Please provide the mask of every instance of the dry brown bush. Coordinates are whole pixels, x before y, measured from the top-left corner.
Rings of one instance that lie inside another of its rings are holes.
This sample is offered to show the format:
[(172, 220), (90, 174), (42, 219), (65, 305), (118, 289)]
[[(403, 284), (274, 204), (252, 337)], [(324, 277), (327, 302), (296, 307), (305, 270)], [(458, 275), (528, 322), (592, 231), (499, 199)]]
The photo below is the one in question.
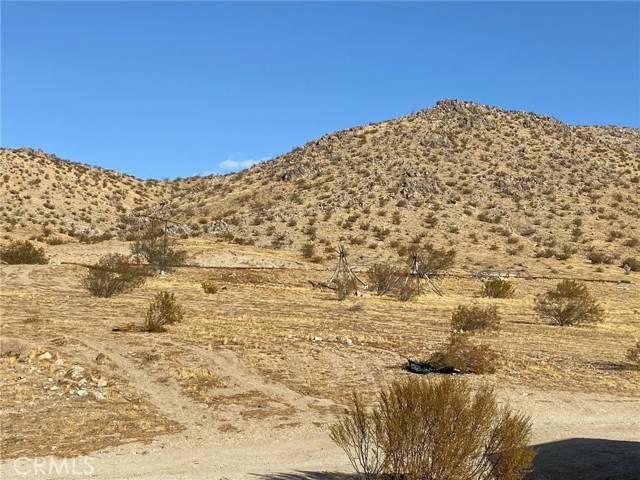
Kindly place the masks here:
[(422, 288), (419, 277), (414, 275), (406, 275), (405, 278), (400, 280), (396, 288), (396, 294), (398, 298), (402, 301), (408, 301), (418, 296), (422, 293)]
[(173, 267), (184, 263), (186, 256), (186, 252), (175, 250), (173, 244), (174, 242), (166, 230), (163, 222), (156, 220), (151, 220), (143, 232), (137, 236), (136, 240), (131, 246), (131, 252), (136, 255), (139, 255), (151, 265), (161, 271), (167, 272)]
[(210, 294), (214, 294), (218, 292), (218, 288), (216, 284), (213, 280), (204, 280), (201, 285), (205, 293)]
[(472, 305), (468, 306), (460, 305), (453, 311), (451, 319), (452, 329), (455, 331), (471, 332), (481, 330), (498, 330), (500, 323), (500, 318), (496, 305), (485, 307), (478, 305)]
[(303, 244), (301, 248), (301, 252), (303, 257), (309, 259), (313, 258), (315, 256), (316, 252), (315, 245), (312, 243), (306, 242), (308, 243)]
[(93, 295), (99, 297), (107, 298), (117, 294), (126, 292), (140, 286), (144, 283), (145, 277), (150, 273), (146, 267), (141, 265), (132, 263), (128, 256), (120, 254), (107, 254), (99, 259), (97, 264), (89, 267), (88, 271), (82, 281), (84, 287)]
[(549, 290), (543, 294), (537, 297), (535, 309), (542, 316), (548, 318), (555, 324), (562, 326), (601, 321), (603, 319), (604, 311), (602, 307), (592, 298), (587, 289), (586, 286), (574, 280), (564, 280), (556, 285), (555, 289)]
[(353, 404), (336, 424), (330, 427), (331, 439), (344, 450), (355, 470), (369, 480), (384, 478), (392, 480), (519, 480), (530, 471), (535, 451), (528, 445), (531, 439), (531, 424), (528, 417), (499, 406), (494, 391), (484, 384), (475, 393), (464, 380), (445, 378), (439, 381), (412, 380), (395, 381), (381, 391), (372, 412), (367, 410), (361, 397), (354, 392)]
[(434, 371), (455, 373), (476, 374), (493, 373), (495, 372), (498, 356), (488, 345), (476, 344), (472, 342), (463, 334), (452, 333), (448, 343), (442, 348), (434, 353), (424, 362), (418, 362)]
[(402, 276), (402, 272), (396, 267), (387, 263), (377, 263), (370, 268), (367, 274), (369, 282), (369, 285), (377, 295), (384, 295), (392, 291), (396, 287)]
[(339, 300), (343, 300), (350, 296), (355, 294), (357, 290), (357, 281), (352, 277), (348, 277), (344, 276), (341, 278), (336, 279), (334, 283), (334, 287), (336, 295)]
[(640, 341), (637, 341), (635, 345), (628, 350), (626, 355), (627, 359), (633, 363), (639, 368), (640, 368)]

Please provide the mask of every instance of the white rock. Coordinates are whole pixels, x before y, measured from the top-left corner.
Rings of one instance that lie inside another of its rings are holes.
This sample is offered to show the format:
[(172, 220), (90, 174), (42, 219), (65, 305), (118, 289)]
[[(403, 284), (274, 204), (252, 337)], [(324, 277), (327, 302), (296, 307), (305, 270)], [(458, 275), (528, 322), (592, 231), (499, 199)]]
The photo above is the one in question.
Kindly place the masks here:
[(83, 397), (87, 395), (89, 393), (84, 389), (79, 389), (76, 393), (78, 396)]
[(41, 360), (48, 360), (52, 359), (52, 354), (49, 352), (45, 352), (38, 356), (38, 358)]
[(79, 380), (84, 377), (84, 368), (76, 365), (71, 368), (67, 373), (67, 375), (71, 378), (75, 380)]
[(95, 392), (94, 390), (94, 395), (95, 399), (99, 401), (103, 401), (106, 400), (106, 396), (102, 391), (96, 390)]
[(97, 382), (97, 386), (101, 388), (104, 387), (106, 387), (108, 384), (107, 380), (103, 378), (99, 378)]

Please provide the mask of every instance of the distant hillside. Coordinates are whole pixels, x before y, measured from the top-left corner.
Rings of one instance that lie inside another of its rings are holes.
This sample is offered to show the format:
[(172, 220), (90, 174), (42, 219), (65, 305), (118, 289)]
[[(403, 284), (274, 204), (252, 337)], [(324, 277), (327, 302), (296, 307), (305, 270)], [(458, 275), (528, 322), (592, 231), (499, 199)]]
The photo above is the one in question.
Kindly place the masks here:
[(217, 235), (229, 241), (278, 248), (299, 248), (306, 243), (327, 247), (341, 240), (356, 249), (396, 249), (409, 242), (455, 245), (460, 249), (514, 257), (585, 255), (593, 249), (621, 256), (637, 251), (640, 223), (640, 130), (611, 127), (573, 127), (548, 117), (453, 100), (438, 102), (435, 107), (393, 120), (331, 133), (270, 161), (234, 175), (193, 178), (176, 182), (147, 182), (113, 172), (72, 164), (32, 150), (2, 151), (1, 158), (4, 174), (2, 228), (6, 230), (12, 220), (31, 230), (47, 225), (55, 230), (63, 228), (88, 229), (118, 233), (118, 216), (136, 209), (161, 209), (182, 225), (182, 235)]

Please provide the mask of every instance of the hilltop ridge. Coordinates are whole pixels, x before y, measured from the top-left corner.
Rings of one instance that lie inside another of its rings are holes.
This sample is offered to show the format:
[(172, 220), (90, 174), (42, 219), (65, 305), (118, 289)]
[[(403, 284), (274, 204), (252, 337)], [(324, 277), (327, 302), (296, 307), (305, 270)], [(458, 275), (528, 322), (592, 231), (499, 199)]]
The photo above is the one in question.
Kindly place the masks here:
[(232, 242), (254, 244), (271, 248), (300, 248), (305, 242), (328, 248), (339, 240), (357, 248), (394, 250), (411, 241), (461, 245), (509, 256), (560, 256), (600, 248), (620, 257), (637, 245), (638, 232), (640, 171), (640, 130), (623, 127), (569, 126), (549, 116), (498, 108), (459, 100), (442, 100), (433, 107), (390, 120), (329, 133), (277, 157), (234, 175), (183, 178), (171, 181), (140, 180), (124, 174), (63, 161), (54, 156), (28, 149), (3, 149), (0, 153), (4, 174), (0, 226), (5, 232), (73, 238), (125, 235), (128, 217), (160, 211), (182, 225), (174, 232), (183, 236), (213, 235)]

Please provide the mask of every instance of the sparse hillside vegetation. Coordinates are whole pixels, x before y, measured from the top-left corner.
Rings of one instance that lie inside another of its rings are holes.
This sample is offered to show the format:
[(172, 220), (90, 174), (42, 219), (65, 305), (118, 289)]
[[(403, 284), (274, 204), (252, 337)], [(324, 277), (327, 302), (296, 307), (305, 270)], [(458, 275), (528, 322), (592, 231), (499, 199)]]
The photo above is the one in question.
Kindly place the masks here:
[(15, 241), (8, 245), (0, 248), (0, 260), (5, 263), (10, 265), (27, 264), (47, 264), (48, 262), (44, 249), (36, 246), (32, 243), (28, 241)]
[[(54, 156), (29, 149), (1, 150), (0, 163), (4, 172), (0, 225), (7, 234), (39, 237), (57, 242), (71, 239), (87, 241), (106, 235), (124, 237), (140, 214), (157, 214), (176, 220), (172, 233), (184, 236), (213, 236), (225, 241), (277, 249), (296, 249), (309, 259), (316, 259), (318, 246), (343, 242), (354, 248), (375, 251), (404, 249), (406, 253), (423, 244), (449, 252), (453, 244), (458, 252), (487, 254), (513, 262), (528, 258), (564, 262), (575, 256), (603, 265), (633, 256), (640, 232), (640, 131), (628, 128), (568, 126), (552, 118), (530, 113), (509, 111), (462, 101), (446, 100), (431, 108), (392, 120), (331, 133), (269, 161), (234, 175), (189, 178), (172, 181), (144, 181), (114, 172), (63, 161)], [(437, 268), (425, 262), (424, 269)]]

